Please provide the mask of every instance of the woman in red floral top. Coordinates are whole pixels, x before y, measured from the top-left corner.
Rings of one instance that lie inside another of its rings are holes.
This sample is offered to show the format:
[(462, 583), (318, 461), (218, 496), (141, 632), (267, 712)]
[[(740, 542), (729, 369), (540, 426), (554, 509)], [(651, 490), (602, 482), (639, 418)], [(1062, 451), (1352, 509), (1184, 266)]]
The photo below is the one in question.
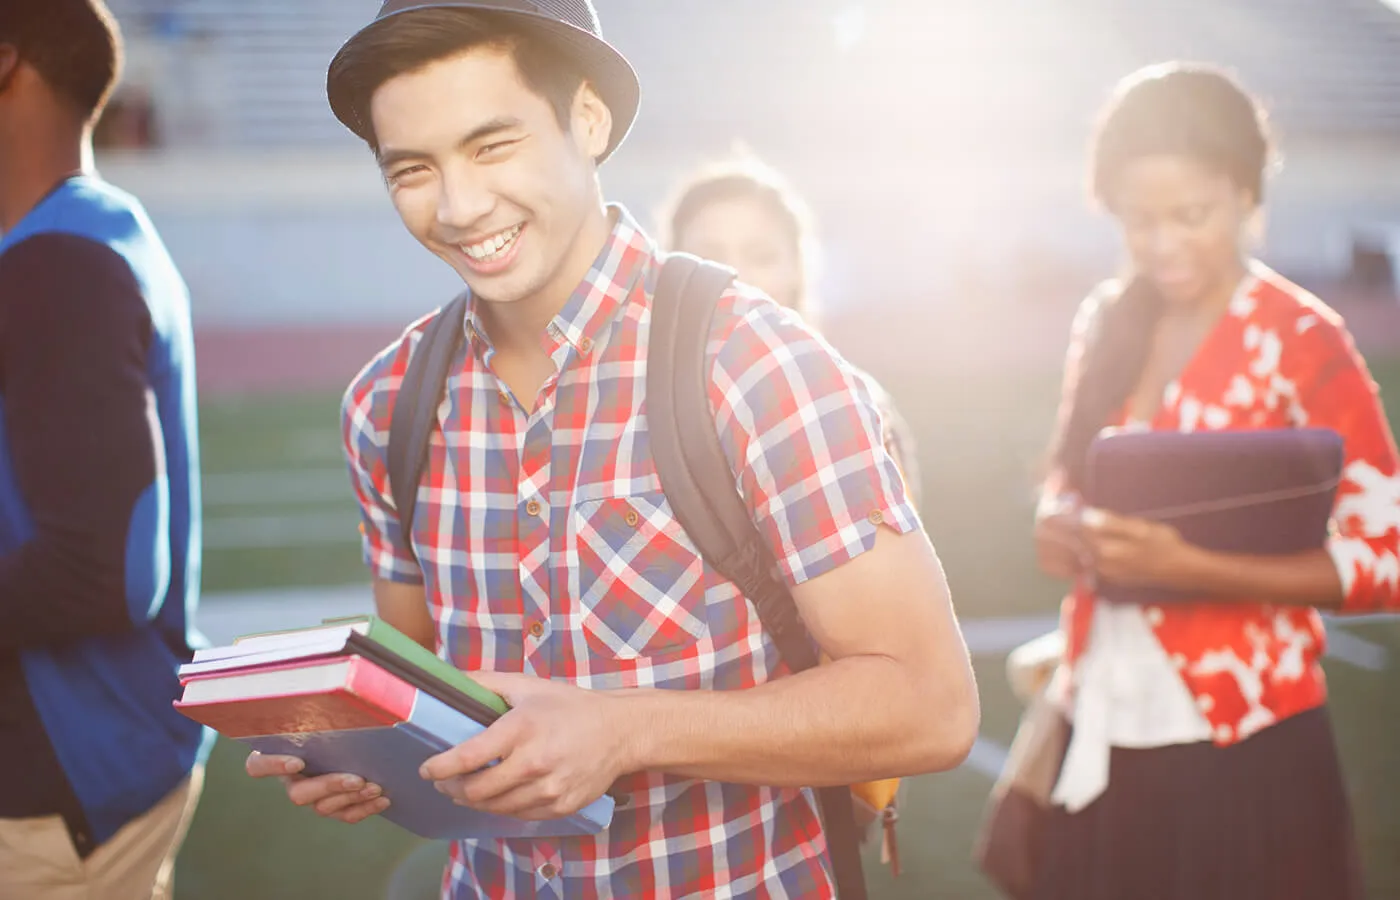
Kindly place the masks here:
[[(1097, 289), (1082, 306), (1074, 327), (1053, 454), (1055, 466), (1037, 518), (1036, 539), (1041, 568), (1075, 583), (1061, 611), (1067, 654), (1049, 689), (1073, 722), (1035, 896), (1039, 900), (1198, 900), (1353, 900), (1363, 893), (1352, 823), (1325, 704), (1322, 609), (1357, 613), (1396, 608), (1400, 560), (1400, 492), (1395, 445), (1371, 378), (1336, 312), (1249, 257), (1271, 152), (1261, 112), (1233, 80), (1212, 68), (1175, 65), (1147, 69), (1124, 81), (1098, 127), (1092, 173), (1095, 196), (1121, 225), (1132, 277)], [(1345, 438), (1345, 466), (1334, 513), (1335, 529), (1325, 548), (1282, 558), (1218, 554), (1189, 544), (1169, 525), (1084, 509), (1077, 503), (1088, 444), (1109, 425), (1172, 431), (1314, 427), (1333, 429)], [(1148, 606), (1101, 603), (1092, 588), (1094, 575), (1121, 583), (1166, 586), (1218, 599)]]

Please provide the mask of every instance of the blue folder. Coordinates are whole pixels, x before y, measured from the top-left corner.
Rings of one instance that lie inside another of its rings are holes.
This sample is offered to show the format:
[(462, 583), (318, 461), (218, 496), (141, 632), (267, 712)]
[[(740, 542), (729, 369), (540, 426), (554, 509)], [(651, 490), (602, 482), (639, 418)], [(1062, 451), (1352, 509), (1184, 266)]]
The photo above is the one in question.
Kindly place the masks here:
[(423, 762), (481, 732), (485, 726), (419, 689), (409, 719), (397, 725), (288, 735), (284, 734), (237, 738), (260, 753), (293, 755), (306, 761), (305, 775), (352, 772), (381, 787), (392, 802), (382, 817), (422, 837), (440, 839), (568, 837), (598, 833), (610, 824), (615, 801), (606, 795), (569, 817), (543, 821), (528, 821), (458, 806), (417, 773)]

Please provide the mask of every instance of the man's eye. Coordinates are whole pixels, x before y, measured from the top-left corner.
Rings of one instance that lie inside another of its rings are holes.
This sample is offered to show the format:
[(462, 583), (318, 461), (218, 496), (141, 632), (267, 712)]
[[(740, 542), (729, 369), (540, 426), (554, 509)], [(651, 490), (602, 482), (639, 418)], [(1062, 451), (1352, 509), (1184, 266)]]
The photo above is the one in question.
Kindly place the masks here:
[(480, 156), (488, 156), (496, 155), (519, 142), (515, 140), (509, 141), (504, 141), (488, 144), (481, 147), (478, 154)]
[(421, 165), (413, 165), (396, 170), (388, 176), (388, 180), (392, 183), (397, 183), (403, 179), (420, 173), (426, 171), (426, 167)]

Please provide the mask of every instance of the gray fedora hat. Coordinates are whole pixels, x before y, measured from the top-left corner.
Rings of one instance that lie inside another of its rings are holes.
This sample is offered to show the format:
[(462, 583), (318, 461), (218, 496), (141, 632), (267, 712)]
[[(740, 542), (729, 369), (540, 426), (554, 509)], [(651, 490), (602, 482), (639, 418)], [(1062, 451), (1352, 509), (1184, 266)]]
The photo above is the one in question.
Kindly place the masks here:
[(608, 106), (613, 120), (609, 143), (599, 160), (609, 157), (629, 131), (637, 113), (640, 97), (639, 81), (629, 62), (602, 37), (600, 22), (591, 0), (385, 0), (373, 21), (350, 37), (333, 58), (328, 71), (327, 94), (332, 110), (340, 122), (362, 139), (369, 139), (368, 109), (363, 108), (367, 100), (355, 88), (353, 74), (337, 64), (346, 49), (393, 17), (423, 9), (459, 9), (492, 14), (524, 33), (540, 36), (572, 59)]

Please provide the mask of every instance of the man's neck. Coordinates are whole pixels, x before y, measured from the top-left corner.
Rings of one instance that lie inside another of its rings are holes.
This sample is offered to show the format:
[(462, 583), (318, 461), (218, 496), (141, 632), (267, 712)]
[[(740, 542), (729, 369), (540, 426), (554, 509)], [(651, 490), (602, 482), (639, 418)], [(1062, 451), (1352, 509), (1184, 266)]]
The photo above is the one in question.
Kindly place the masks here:
[(484, 299), (477, 309), (494, 346), (507, 352), (530, 352), (540, 348), (540, 337), (553, 319), (561, 312), (587, 275), (594, 261), (605, 246), (614, 224), (614, 216), (601, 207), (596, 215), (590, 215), (581, 230), (568, 257), (548, 284), (532, 296), (508, 303), (492, 302)]
[(78, 174), (92, 174), (94, 167), (89, 129), (51, 122), (26, 129), (22, 137), (12, 137), (7, 141), (3, 161), (0, 165), (0, 231), (9, 232), (45, 197), (64, 180)]

